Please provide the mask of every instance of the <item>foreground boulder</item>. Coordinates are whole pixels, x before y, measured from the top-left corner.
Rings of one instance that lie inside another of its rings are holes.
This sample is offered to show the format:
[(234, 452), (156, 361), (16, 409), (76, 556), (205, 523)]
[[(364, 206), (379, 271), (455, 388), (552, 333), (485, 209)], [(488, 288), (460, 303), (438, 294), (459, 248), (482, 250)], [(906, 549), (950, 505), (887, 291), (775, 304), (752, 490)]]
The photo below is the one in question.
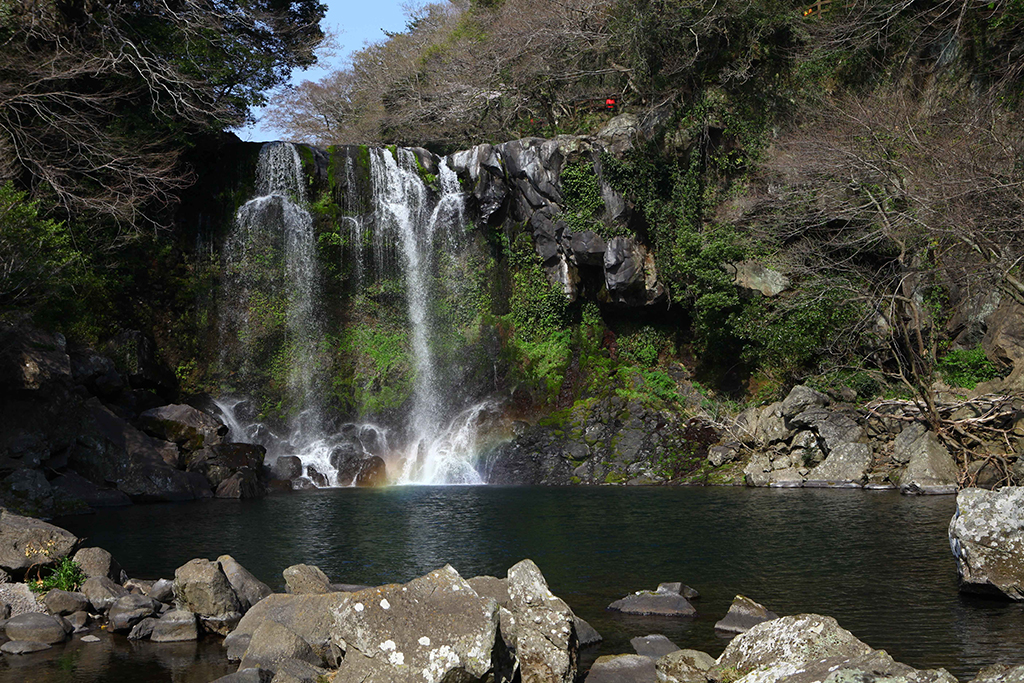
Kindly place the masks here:
[(235, 627), (242, 615), (242, 606), (227, 577), (218, 563), (203, 559), (194, 559), (175, 570), (174, 595), (178, 607), (197, 614), (204, 626), (211, 631), (225, 636)]
[(18, 577), (31, 566), (50, 564), (69, 555), (79, 541), (77, 537), (65, 530), (40, 520), (15, 514), (5, 509), (0, 509), (0, 569)]
[(826, 681), (859, 681), (863, 682), (889, 680), (899, 677), (918, 683), (955, 683), (956, 679), (944, 670), (920, 671), (894, 661), (883, 651), (876, 651), (844, 629), (832, 618), (813, 614), (801, 614), (761, 623), (733, 639), (707, 674), (708, 679), (722, 683), (726, 681), (738, 683), (822, 683)]
[(542, 681), (556, 683), (573, 683), (577, 669), (578, 639), (575, 630), (573, 613), (565, 602), (552, 594), (538, 567), (530, 560), (523, 560), (509, 569), (507, 580), (511, 611), (509, 622), (514, 628), (506, 629), (506, 620), (502, 621), (504, 631), (509, 629), (509, 637), (524, 681)]
[(687, 649), (672, 652), (663, 656), (657, 660), (656, 665), (657, 674), (659, 683), (706, 683), (707, 679), (705, 675), (715, 664), (714, 658), (704, 652)]
[(961, 591), (1002, 596), (1015, 600), (1024, 600), (1024, 487), (1005, 487), (995, 491), (973, 488), (964, 489), (957, 495), (957, 508), (949, 528), (950, 547), (956, 559)]
[(228, 658), (233, 661), (242, 659), (245, 655), (256, 630), (266, 621), (273, 621), (286, 627), (307, 642), (325, 665), (336, 667), (343, 651), (331, 642), (334, 625), (333, 613), (347, 598), (347, 594), (334, 592), (322, 594), (273, 594), (261, 600), (248, 611), (235, 629), (224, 640)]
[(482, 682), (497, 666), (495, 649), (498, 626), (498, 605), (493, 599), (480, 597), (466, 581), (449, 565), (403, 585), (388, 585), (344, 595), (345, 599), (334, 611), (333, 641), (346, 651), (337, 675), (336, 681), (390, 681), (394, 683), (437, 683), (441, 681)]

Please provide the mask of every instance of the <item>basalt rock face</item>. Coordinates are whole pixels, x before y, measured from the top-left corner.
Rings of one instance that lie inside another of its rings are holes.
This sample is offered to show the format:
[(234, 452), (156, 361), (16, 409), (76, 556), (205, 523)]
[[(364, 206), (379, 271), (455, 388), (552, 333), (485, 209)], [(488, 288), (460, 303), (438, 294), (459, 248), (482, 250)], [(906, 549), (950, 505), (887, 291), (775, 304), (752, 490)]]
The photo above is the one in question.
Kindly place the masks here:
[(262, 495), (266, 488), (262, 476), (263, 452), (261, 446), (222, 443), (228, 430), (215, 415), (181, 404), (163, 404), (176, 391), (172, 374), (160, 364), (154, 343), (139, 332), (124, 333), (105, 346), (107, 356), (87, 348), (69, 348), (61, 335), (4, 323), (0, 328), (0, 505), (39, 517), (86, 512), (91, 508), (122, 505), (138, 502), (190, 500), (212, 496), (214, 488), (239, 471), (251, 473), (237, 488), (246, 496)]
[[(667, 299), (666, 289), (659, 280), (651, 248), (640, 235), (629, 203), (605, 180), (601, 166), (601, 155), (615, 141), (581, 136), (560, 136), (553, 139), (527, 138), (494, 145), (482, 145), (451, 155), (447, 161), (470, 191), (470, 208), (485, 222), (495, 223), (507, 220), (526, 225), (549, 280), (558, 285), (571, 301), (579, 297), (630, 307), (663, 304)], [(619, 233), (625, 231), (631, 235), (606, 239), (593, 230), (573, 231), (561, 217), (565, 209), (561, 173), (567, 164), (580, 161), (591, 164), (596, 174), (603, 206), (596, 219), (597, 223)]]

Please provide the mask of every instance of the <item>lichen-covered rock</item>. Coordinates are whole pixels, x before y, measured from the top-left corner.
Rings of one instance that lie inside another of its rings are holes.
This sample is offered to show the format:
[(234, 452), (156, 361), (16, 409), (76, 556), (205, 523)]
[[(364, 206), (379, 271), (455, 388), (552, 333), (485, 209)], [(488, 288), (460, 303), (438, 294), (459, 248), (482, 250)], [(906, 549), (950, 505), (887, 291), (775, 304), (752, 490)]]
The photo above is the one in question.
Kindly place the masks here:
[(839, 626), (835, 619), (813, 614), (802, 614), (764, 622), (735, 637), (726, 648), (711, 671), (714, 680), (736, 679), (755, 673), (756, 677), (744, 679), (745, 683), (782, 681), (805, 669), (809, 665), (820, 660), (833, 659), (841, 661), (870, 653), (873, 649)]
[(704, 652), (687, 649), (672, 652), (663, 656), (656, 661), (656, 671), (659, 683), (706, 683), (707, 679), (705, 675), (715, 663), (714, 658)]
[(50, 564), (69, 555), (79, 541), (77, 537), (65, 530), (40, 520), (15, 514), (5, 509), (0, 509), (0, 569), (15, 575), (20, 575), (31, 566)]
[(996, 664), (983, 668), (976, 677), (970, 683), (1024, 683), (1024, 666), (1018, 666), (1012, 667), (1005, 664)]
[(495, 668), (494, 653), (498, 626), (498, 606), (494, 600), (481, 598), (451, 566), (446, 566), (403, 585), (388, 585), (353, 593), (341, 594), (345, 599), (334, 611), (333, 641), (346, 651), (336, 681), (358, 680), (400, 683), (438, 683), (442, 681), (481, 681)]
[(807, 476), (804, 486), (837, 488), (860, 487), (866, 483), (867, 475), (872, 463), (872, 454), (870, 446), (864, 443), (846, 442), (839, 444), (832, 449), (825, 461), (813, 468)]
[(905, 458), (908, 463), (899, 480), (899, 486), (902, 493), (909, 494), (954, 494), (957, 489), (958, 471), (951, 455), (934, 432), (926, 431), (908, 444), (900, 447), (901, 458)]
[(769, 610), (764, 606), (742, 595), (736, 595), (726, 616), (715, 624), (715, 629), (728, 633), (742, 633), (754, 626), (765, 621), (778, 618), (777, 614)]
[(175, 571), (174, 594), (178, 607), (194, 613), (199, 616), (205, 627), (214, 632), (225, 635), (231, 631), (241, 618), (242, 605), (218, 562), (198, 558), (190, 561)]
[(779, 272), (766, 267), (753, 259), (725, 265), (726, 269), (733, 277), (737, 287), (753, 292), (757, 292), (766, 297), (773, 297), (777, 296), (790, 287), (790, 279)]
[(957, 496), (957, 508), (949, 527), (950, 546), (956, 559), (961, 591), (1000, 595), (1015, 600), (1024, 600), (1024, 487), (1005, 487), (995, 491), (973, 488), (963, 489)]
[(511, 637), (523, 682), (550, 683), (572, 683), (576, 674), (578, 655), (578, 641), (574, 626), (574, 615), (565, 602), (552, 594), (539, 568), (530, 560), (523, 560), (508, 570), (508, 589), (513, 628)]

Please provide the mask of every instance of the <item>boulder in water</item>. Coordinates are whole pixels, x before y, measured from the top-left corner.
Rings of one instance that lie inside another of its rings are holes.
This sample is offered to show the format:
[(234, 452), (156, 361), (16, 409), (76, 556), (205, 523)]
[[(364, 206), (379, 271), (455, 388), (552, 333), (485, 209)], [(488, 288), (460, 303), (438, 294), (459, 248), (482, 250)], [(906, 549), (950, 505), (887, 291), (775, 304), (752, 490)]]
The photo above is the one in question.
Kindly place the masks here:
[(106, 612), (117, 599), (128, 594), (126, 589), (105, 576), (88, 578), (81, 586), (81, 591), (88, 599), (95, 611), (100, 612)]
[(278, 480), (290, 480), (301, 476), (302, 472), (302, 464), (300, 459), (296, 456), (282, 455), (276, 459), (269, 469), (271, 478)]
[(658, 634), (654, 634), (646, 636), (632, 638), (630, 642), (637, 654), (643, 656), (656, 660), (670, 653), (680, 650), (678, 646), (669, 640), (666, 636)]
[(189, 611), (181, 609), (174, 609), (165, 613), (154, 623), (150, 637), (153, 642), (179, 642), (196, 640), (198, 636), (197, 622), (196, 615)]
[(294, 594), (321, 594), (335, 592), (328, 577), (317, 566), (302, 564), (297, 564), (287, 568), (282, 572), (286, 585), (287, 592)]
[(29, 612), (12, 617), (6, 622), (4, 629), (6, 636), (13, 641), (25, 641), (51, 644), (62, 642), (67, 639), (68, 633), (71, 629), (69, 624), (60, 618), (37, 612)]
[(957, 507), (949, 527), (950, 545), (956, 560), (961, 591), (994, 595), (1019, 601), (1024, 600), (1024, 487), (1005, 487), (994, 491), (976, 488), (963, 489), (957, 496)]
[(696, 611), (687, 599), (681, 595), (679, 591), (670, 589), (668, 584), (662, 584), (657, 591), (639, 591), (614, 602), (608, 606), (607, 610), (618, 611), (626, 614), (686, 617), (696, 616)]
[(107, 614), (108, 621), (113, 631), (130, 631), (134, 625), (146, 618), (154, 616), (160, 608), (160, 603), (146, 596), (135, 594), (130, 594), (117, 599), (111, 606)]
[(759, 623), (773, 619), (779, 616), (762, 605), (742, 595), (737, 595), (734, 599), (726, 616), (714, 625), (716, 630), (728, 633), (742, 633)]

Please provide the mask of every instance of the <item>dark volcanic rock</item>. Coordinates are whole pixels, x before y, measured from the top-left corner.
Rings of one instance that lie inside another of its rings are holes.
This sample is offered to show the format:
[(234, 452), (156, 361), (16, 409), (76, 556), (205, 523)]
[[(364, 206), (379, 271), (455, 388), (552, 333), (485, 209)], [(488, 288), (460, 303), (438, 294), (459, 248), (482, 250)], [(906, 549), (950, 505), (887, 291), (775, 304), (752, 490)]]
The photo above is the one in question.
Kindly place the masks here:
[(227, 434), (228, 428), (217, 418), (184, 404), (172, 404), (144, 411), (139, 417), (138, 423), (145, 432), (159, 439), (176, 443), (182, 450), (191, 451), (220, 443), (223, 436)]

